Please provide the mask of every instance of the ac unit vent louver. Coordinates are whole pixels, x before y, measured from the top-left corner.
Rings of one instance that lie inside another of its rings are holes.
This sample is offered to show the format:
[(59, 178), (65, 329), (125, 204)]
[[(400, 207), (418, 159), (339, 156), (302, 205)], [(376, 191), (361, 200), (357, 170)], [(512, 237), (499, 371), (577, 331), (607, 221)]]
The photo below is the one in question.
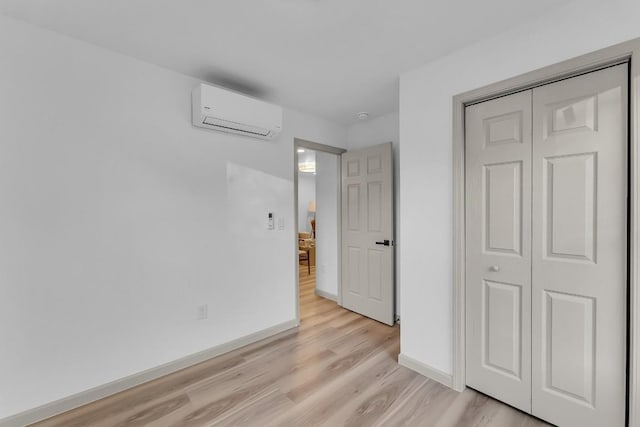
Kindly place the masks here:
[(235, 132), (252, 134), (257, 136), (266, 137), (270, 134), (270, 131), (265, 129), (260, 128), (229, 121), (213, 117), (206, 117), (202, 124), (208, 125), (215, 128), (223, 128), (220, 130), (226, 131), (226, 130)]

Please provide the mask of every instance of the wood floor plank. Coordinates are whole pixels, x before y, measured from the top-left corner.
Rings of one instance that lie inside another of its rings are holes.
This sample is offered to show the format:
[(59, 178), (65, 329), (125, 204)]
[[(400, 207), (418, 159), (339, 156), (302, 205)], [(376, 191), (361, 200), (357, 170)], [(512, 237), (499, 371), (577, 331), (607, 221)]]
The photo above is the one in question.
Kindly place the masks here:
[(411, 395), (390, 411), (375, 424), (376, 427), (381, 427), (390, 425), (400, 427), (409, 427), (421, 425), (430, 426), (434, 426), (437, 422), (459, 396), (459, 393), (432, 380), (427, 380)]
[(135, 413), (116, 425), (120, 427), (124, 426), (131, 427), (147, 426), (155, 423), (169, 415), (189, 405), (190, 401), (187, 395), (182, 394), (177, 397), (159, 402), (141, 411)]
[(306, 267), (300, 269), (300, 327), (277, 335), (175, 373), (36, 424), (42, 427), (75, 427), (192, 426), (251, 427), (352, 426), (499, 427), (539, 427), (548, 425), (543, 422), (470, 389), (458, 393), (397, 364), (400, 336), (399, 327), (390, 327), (341, 308), (334, 302), (315, 295), (315, 266), (308, 275)]
[(223, 420), (232, 414), (236, 414), (240, 411), (242, 407), (250, 406), (255, 402), (259, 401), (263, 397), (277, 391), (277, 389), (271, 385), (266, 383), (259, 383), (250, 385), (204, 405), (195, 408), (180, 420), (173, 424), (176, 427), (198, 427), (215, 424), (218, 420)]
[(272, 419), (282, 413), (286, 413), (296, 405), (282, 393), (278, 391), (274, 391), (247, 405), (228, 417), (215, 422), (213, 425), (221, 427), (248, 427), (260, 425), (264, 425), (265, 421)]
[(294, 402), (299, 402), (313, 394), (319, 389), (332, 381), (337, 380), (346, 372), (365, 362), (369, 358), (376, 354), (375, 351), (378, 347), (377, 345), (370, 345), (367, 347), (361, 348), (340, 357), (330, 363), (317, 375), (306, 377), (303, 384), (299, 384), (287, 391), (286, 395)]
[(387, 412), (393, 404), (410, 394), (426, 381), (426, 379), (415, 375), (415, 373), (401, 366), (396, 366), (394, 369), (358, 396), (349, 400), (347, 404), (340, 411), (336, 413), (327, 421), (326, 425), (363, 426), (371, 426)]
[(294, 375), (300, 370), (307, 370), (321, 363), (326, 360), (330, 360), (336, 354), (328, 350), (323, 350), (319, 352), (315, 351), (305, 354), (274, 354), (268, 363), (269, 369), (265, 369), (265, 367), (261, 362), (246, 366), (246, 369), (239, 369), (198, 384), (186, 391), (194, 404), (204, 403), (232, 397), (237, 394), (249, 396), (250, 392), (257, 392), (269, 387), (280, 378)]
[[(358, 396), (390, 372), (397, 368), (397, 362), (384, 352), (380, 352), (354, 369), (347, 372), (340, 380), (329, 383), (320, 389), (311, 397), (299, 403), (291, 410), (268, 423), (266, 427), (293, 426), (318, 426), (326, 424), (327, 420), (349, 402), (352, 397)], [(396, 350), (400, 347), (396, 345)]]

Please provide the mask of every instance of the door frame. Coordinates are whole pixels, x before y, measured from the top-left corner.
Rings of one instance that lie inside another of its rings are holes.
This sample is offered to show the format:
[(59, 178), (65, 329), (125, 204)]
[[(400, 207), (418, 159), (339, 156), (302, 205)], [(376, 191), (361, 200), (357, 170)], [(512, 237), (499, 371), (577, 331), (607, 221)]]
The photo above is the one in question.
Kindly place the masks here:
[(342, 306), (342, 299), (341, 295), (342, 285), (341, 264), (342, 230), (341, 221), (341, 154), (347, 151), (346, 149), (314, 142), (298, 138), (294, 138), (293, 151), (294, 156), (293, 160), (294, 168), (294, 245), (296, 257), (294, 272), (296, 319), (296, 324), (300, 326), (299, 272), (298, 249), (298, 229), (299, 225), (298, 210), (298, 149), (302, 148), (336, 155), (337, 159), (337, 186), (336, 190), (337, 204), (337, 239), (338, 270), (337, 301), (338, 305)]
[(627, 398), (628, 426), (640, 427), (640, 193), (640, 38), (596, 51), (480, 88), (453, 96), (453, 309), (453, 361), (452, 384), (455, 390), (462, 391), (466, 388), (465, 355), (466, 274), (465, 194), (465, 107), (474, 104), (618, 64), (629, 63), (629, 112), (628, 135), (629, 141), (628, 258), (628, 327)]

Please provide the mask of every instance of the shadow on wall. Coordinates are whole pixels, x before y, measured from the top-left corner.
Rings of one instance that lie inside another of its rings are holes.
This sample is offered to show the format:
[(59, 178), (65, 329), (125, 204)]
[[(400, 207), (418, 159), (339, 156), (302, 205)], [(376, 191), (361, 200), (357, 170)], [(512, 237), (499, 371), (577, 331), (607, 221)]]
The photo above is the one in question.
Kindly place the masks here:
[[(294, 188), (290, 181), (255, 169), (229, 162), (227, 162), (227, 221), (229, 237), (243, 239), (266, 237), (266, 232), (283, 232), (291, 222), (290, 207), (290, 195)], [(273, 212), (274, 216), (273, 230), (268, 229), (268, 212)]]

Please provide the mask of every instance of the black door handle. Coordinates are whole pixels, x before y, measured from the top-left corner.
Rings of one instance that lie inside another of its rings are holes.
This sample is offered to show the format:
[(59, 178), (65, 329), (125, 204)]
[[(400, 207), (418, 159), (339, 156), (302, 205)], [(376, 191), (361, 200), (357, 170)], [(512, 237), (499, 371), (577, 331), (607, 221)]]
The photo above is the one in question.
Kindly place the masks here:
[(386, 240), (386, 239), (383, 241), (376, 241), (376, 244), (380, 245), (389, 246), (390, 246), (390, 240)]

